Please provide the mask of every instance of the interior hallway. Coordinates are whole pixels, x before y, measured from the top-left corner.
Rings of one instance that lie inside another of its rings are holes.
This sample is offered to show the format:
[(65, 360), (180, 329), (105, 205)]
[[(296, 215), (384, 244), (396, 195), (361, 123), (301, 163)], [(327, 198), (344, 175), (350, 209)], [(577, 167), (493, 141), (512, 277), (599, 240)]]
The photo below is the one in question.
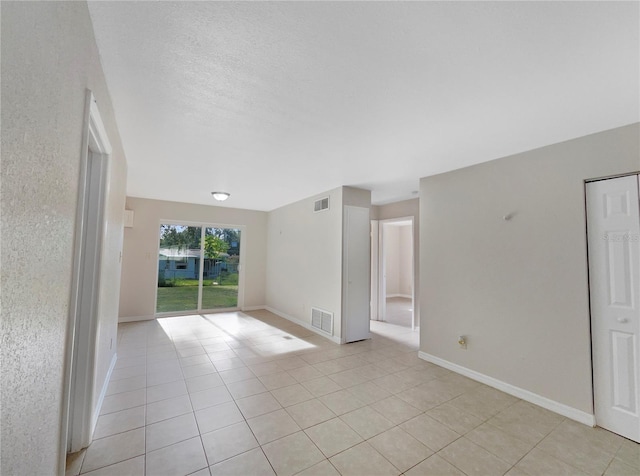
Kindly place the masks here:
[(476, 475), (637, 474), (640, 470), (640, 446), (605, 430), (589, 428), (417, 358), (418, 333), (402, 327), (371, 321), (373, 339), (341, 346), (266, 311), (167, 318), (118, 325), (118, 358), (90, 449), (69, 457), (67, 474), (116, 475), (280, 475), (307, 474), (341, 475), (404, 474), (411, 476), (430, 474)]
[(385, 322), (395, 325), (411, 328), (413, 315), (412, 300), (408, 298), (398, 297), (391, 298), (387, 298), (386, 305)]

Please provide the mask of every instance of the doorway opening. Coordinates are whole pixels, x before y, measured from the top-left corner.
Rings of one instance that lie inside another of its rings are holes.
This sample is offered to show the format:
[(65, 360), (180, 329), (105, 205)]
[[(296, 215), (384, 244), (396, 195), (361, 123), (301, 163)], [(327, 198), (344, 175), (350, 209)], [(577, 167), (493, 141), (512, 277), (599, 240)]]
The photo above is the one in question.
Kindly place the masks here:
[(159, 228), (158, 257), (158, 276), (156, 292), (156, 315), (239, 309), (242, 301), (242, 239), (244, 234), (241, 227), (182, 223), (178, 224), (163, 221)]
[(393, 219), (381, 220), (371, 228), (378, 233), (372, 234), (373, 249), (378, 251), (372, 254), (372, 319), (383, 321), (412, 329), (416, 329), (415, 314), (415, 302), (414, 295), (415, 291), (414, 278), (415, 267), (414, 258), (414, 229), (413, 216)]

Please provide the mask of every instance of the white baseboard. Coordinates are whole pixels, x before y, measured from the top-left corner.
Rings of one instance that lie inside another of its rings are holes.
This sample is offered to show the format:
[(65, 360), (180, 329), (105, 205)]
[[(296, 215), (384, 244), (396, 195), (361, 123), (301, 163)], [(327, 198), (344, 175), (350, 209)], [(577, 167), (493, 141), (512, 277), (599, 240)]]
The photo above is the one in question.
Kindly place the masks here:
[(594, 427), (596, 424), (595, 415), (587, 413), (513, 385), (483, 374), (424, 352), (419, 351), (418, 356), (422, 359), (497, 389), (511, 395), (566, 417), (583, 424)]
[(98, 399), (96, 407), (92, 416), (90, 434), (93, 436), (101, 410), (102, 405), (105, 397), (109, 382), (117, 360), (117, 353), (114, 353), (107, 373)]
[(150, 316), (132, 316), (122, 317), (122, 316), (118, 318), (118, 323), (131, 322), (136, 322), (141, 321), (152, 320), (156, 318), (156, 317), (152, 315)]
[(261, 305), (257, 306), (245, 306), (241, 308), (241, 311), (250, 311), (265, 310), (268, 308), (264, 305)]
[(328, 339), (337, 344), (342, 344), (340, 337), (329, 335), (323, 332), (319, 331), (315, 328), (309, 323), (300, 320), (296, 318), (271, 307), (265, 305), (264, 309), (268, 310), (268, 311), (303, 327), (314, 332), (319, 335)]

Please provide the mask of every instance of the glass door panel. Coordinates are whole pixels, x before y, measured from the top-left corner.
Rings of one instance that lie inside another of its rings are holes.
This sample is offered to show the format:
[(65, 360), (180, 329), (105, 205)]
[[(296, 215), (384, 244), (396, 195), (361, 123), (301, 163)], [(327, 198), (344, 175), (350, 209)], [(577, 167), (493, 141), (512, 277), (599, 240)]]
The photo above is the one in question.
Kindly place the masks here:
[(202, 252), (201, 242), (202, 228), (198, 227), (169, 224), (160, 224), (160, 233), (159, 259), (158, 273), (156, 311), (158, 313), (198, 310), (199, 286), (200, 271)]
[(210, 309), (231, 308), (237, 307), (238, 303), (239, 264), (240, 254), (240, 230), (233, 228), (224, 228), (206, 227), (204, 235), (204, 253), (202, 299), (202, 304), (201, 308), (206, 310)]

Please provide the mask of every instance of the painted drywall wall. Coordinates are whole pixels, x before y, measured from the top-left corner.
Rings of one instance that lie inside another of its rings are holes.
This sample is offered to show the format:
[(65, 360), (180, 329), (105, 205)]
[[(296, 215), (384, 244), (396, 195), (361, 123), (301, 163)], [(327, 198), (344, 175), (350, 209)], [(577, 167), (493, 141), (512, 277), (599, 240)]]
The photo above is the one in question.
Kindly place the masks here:
[[(267, 252), (266, 302), (268, 307), (309, 325), (311, 321), (311, 308), (316, 307), (334, 313), (334, 336), (341, 337), (342, 246), (343, 188), (338, 188), (269, 212), (267, 226)], [(314, 203), (317, 199), (329, 196), (330, 209), (314, 213)]]
[(384, 230), (384, 236), (383, 241), (385, 261), (385, 275), (386, 293), (387, 297), (398, 297), (400, 293), (400, 254), (399, 227), (393, 226), (386, 226)]
[(399, 264), (398, 283), (398, 293), (402, 296), (407, 297), (411, 297), (413, 293), (412, 278), (413, 269), (412, 242), (412, 233), (410, 224), (404, 226), (398, 227), (398, 260)]
[(420, 326), (420, 293), (416, 291), (420, 289), (420, 275), (419, 271), (420, 247), (420, 242), (419, 238), (420, 234), (420, 199), (417, 198), (393, 203), (384, 205), (372, 206), (372, 220), (383, 220), (407, 217), (412, 217), (414, 222), (413, 234), (414, 290), (414, 300), (416, 325)]
[(266, 212), (164, 201), (127, 197), (126, 208), (134, 211), (134, 224), (132, 228), (125, 228), (120, 310), (120, 317), (128, 320), (132, 318), (151, 318), (155, 313), (155, 296), (157, 281), (159, 226), (161, 221), (172, 223), (190, 222), (221, 225), (244, 226), (244, 247), (241, 251), (244, 261), (244, 308), (265, 306), (266, 230), (267, 216)]
[(2, 258), (1, 397), (2, 401), (0, 474), (55, 474), (64, 456), (61, 452), (61, 415), (74, 237), (86, 88), (93, 90), (113, 149), (106, 208), (107, 226), (105, 232), (99, 308), (97, 380), (103, 379), (114, 351), (108, 351), (110, 340), (116, 336), (122, 230), (122, 213), (125, 195), (126, 163), (102, 71), (86, 4), (81, 2), (1, 2), (2, 185), (1, 214), (2, 232)]
[(412, 246), (411, 225), (400, 225), (386, 224), (384, 234), (385, 258), (386, 284), (386, 291), (387, 297), (412, 297), (412, 282), (411, 278), (413, 271), (412, 255), (411, 250)]
[[(584, 180), (640, 170), (640, 126), (633, 124), (440, 175), (421, 179), (420, 193), (421, 309), (421, 351), (534, 393), (586, 413), (592, 413), (592, 398), (590, 352), (590, 322), (588, 294)], [(461, 350), (456, 342), (459, 335), (468, 336), (467, 350)], [(511, 220), (502, 219), (511, 213)]]

